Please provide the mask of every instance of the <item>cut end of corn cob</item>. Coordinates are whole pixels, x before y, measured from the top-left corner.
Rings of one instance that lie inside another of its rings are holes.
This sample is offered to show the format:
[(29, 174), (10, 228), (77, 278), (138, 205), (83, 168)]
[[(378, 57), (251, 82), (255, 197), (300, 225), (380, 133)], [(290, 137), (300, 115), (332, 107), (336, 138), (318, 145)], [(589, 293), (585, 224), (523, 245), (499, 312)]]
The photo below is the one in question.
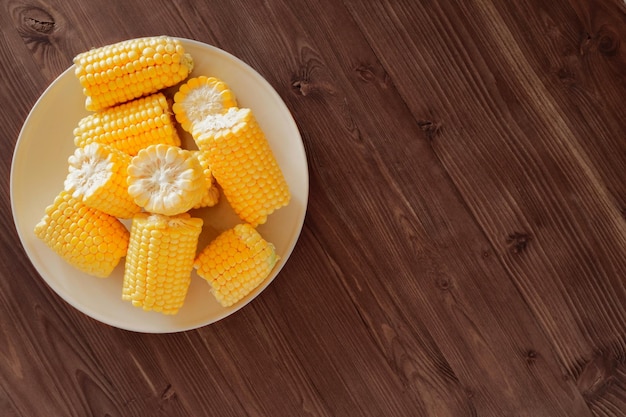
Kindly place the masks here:
[(133, 219), (130, 235), (130, 241), (126, 259), (122, 293), (122, 299), (130, 302), (135, 306), (147, 311), (156, 311), (166, 314), (176, 314), (183, 305), (191, 280), (191, 274), (196, 253), (198, 239), (201, 232), (203, 221), (199, 218), (193, 218), (187, 213), (172, 217), (157, 214), (139, 213)]
[(249, 108), (229, 108), (225, 113), (208, 116), (194, 125), (193, 137), (199, 149), (206, 153), (212, 173), (220, 185), (227, 200), (241, 219), (255, 227), (266, 222), (268, 216), (276, 210), (288, 204), (291, 197), (287, 183), (270, 147), (266, 137)]
[(121, 218), (130, 218), (141, 210), (128, 193), (127, 180), (127, 170), (131, 160), (130, 156), (116, 149), (97, 143), (92, 143), (82, 148), (77, 148), (68, 160), (69, 166), (69, 171), (64, 183), (65, 191), (71, 193), (73, 198), (79, 199), (86, 205), (104, 212), (110, 215)]
[(269, 275), (279, 258), (276, 253), (273, 245), (262, 238), (258, 231), (248, 224), (239, 224), (233, 228), (223, 232), (199, 253), (194, 263), (197, 273), (209, 283), (218, 302), (225, 307), (231, 306), (245, 297), (261, 284)]
[(76, 146), (81, 147), (94, 142), (108, 145), (134, 156), (141, 149), (153, 144), (165, 144), (175, 146), (181, 146), (181, 141), (171, 114), (169, 104), (164, 94), (159, 92), (151, 95), (120, 104), (87, 116), (80, 120), (74, 131), (74, 142)]
[(137, 204), (148, 212), (169, 215), (174, 215), (186, 212), (198, 204), (205, 194), (205, 178), (200, 163), (191, 151), (182, 149), (178, 147), (160, 144), (149, 146), (141, 150), (137, 155), (133, 157), (128, 168), (128, 192)]
[(44, 216), (34, 229), (35, 235), (44, 242), (67, 262), (76, 268), (91, 275), (99, 277), (108, 277), (119, 262), (122, 257), (126, 255), (129, 238), (129, 232), (117, 218), (89, 207), (63, 190), (46, 209)]
[(177, 84), (187, 78), (193, 67), (193, 58), (185, 52), (184, 47), (178, 39), (166, 36), (159, 36), (128, 40), (90, 50), (79, 54), (74, 58), (75, 74), (79, 80), (86, 98), (86, 110), (96, 111), (146, 95)]
[(179, 122), (184, 130), (191, 132), (193, 124), (202, 120), (210, 115), (224, 113), (228, 108), (237, 106), (237, 102), (234, 94), (224, 82), (214, 77), (199, 76), (199, 77), (192, 78), (182, 85), (174, 96), (174, 103), (172, 107), (177, 121)]

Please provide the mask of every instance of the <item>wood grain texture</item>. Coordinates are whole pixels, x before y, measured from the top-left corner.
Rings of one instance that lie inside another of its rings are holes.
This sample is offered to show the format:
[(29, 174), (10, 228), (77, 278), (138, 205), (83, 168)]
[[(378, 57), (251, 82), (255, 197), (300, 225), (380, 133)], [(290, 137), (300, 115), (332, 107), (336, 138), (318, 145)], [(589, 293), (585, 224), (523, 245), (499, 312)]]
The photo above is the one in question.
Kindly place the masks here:
[[(506, 28), (513, 26), (499, 20), (508, 18), (520, 25), (537, 21), (526, 17), (539, 12), (529, 3), (524, 10), (509, 11), (507, 17), (490, 4), (465, 2), (466, 9), (429, 7), (427, 13), (417, 7), (404, 15), (404, 20), (393, 22), (394, 15), (380, 25), (381, 30), (419, 31), (417, 37), (445, 33), (445, 41), (398, 45), (397, 52), (380, 51), (381, 55), (390, 56), (388, 64), (392, 77), (408, 78), (431, 60), (445, 58), (447, 71), (462, 74), (454, 79), (434, 73), (424, 80), (398, 86), (417, 118), (424, 112), (424, 100), (445, 116), (433, 140), (433, 148), (454, 180), (467, 203), (484, 230), (541, 324), (551, 337), (559, 355), (572, 374), (577, 375), (576, 364), (596, 350), (611, 346), (623, 352), (624, 316), (624, 223), (618, 199), (623, 197), (623, 183), (617, 179), (624, 170), (624, 111), (620, 103), (624, 96), (623, 79), (617, 74), (612, 94), (601, 96), (607, 113), (570, 101), (557, 102), (536, 62), (530, 62), (544, 38), (533, 37), (534, 30), (517, 30), (518, 40)], [(413, 23), (412, 19), (424, 15), (449, 29), (444, 31)], [(551, 10), (540, 10), (545, 20), (563, 20), (558, 6)], [(458, 102), (444, 99), (453, 96), (458, 100), (468, 100), (461, 108), (477, 107), (479, 115), (459, 112)], [(361, 26), (370, 28), (383, 13), (372, 12)], [(405, 59), (403, 68), (395, 65), (395, 58), (407, 55), (406, 47), (415, 61)], [(589, 143), (605, 143), (602, 160), (597, 159), (597, 147)], [(460, 28), (452, 24), (464, 17), (472, 24)], [(618, 193), (613, 196), (606, 186), (607, 182)], [(609, 64), (620, 67), (619, 58)], [(593, 124), (607, 128), (591, 130)]]
[(0, 416), (255, 416), (626, 417), (626, 289), (623, 272), (626, 266), (626, 112), (622, 104), (626, 95), (626, 7), (621, 0), (493, 1), (442, 2), (426, 0), (373, 2), (316, 0), (140, 1), (8, 0), (0, 21), (0, 92), (3, 153), (0, 158), (2, 209), (9, 214), (11, 152), (27, 113), (50, 82), (71, 64), (72, 57), (85, 49), (129, 38), (167, 33), (212, 44), (243, 59), (267, 79), (287, 104), (302, 134), (309, 165), (311, 195), (302, 235), (290, 259), (273, 284), (243, 310), (213, 325), (183, 333), (163, 335), (140, 334), (112, 328), (83, 315), (62, 301), (39, 277), (22, 249), (10, 215), (0, 220)]

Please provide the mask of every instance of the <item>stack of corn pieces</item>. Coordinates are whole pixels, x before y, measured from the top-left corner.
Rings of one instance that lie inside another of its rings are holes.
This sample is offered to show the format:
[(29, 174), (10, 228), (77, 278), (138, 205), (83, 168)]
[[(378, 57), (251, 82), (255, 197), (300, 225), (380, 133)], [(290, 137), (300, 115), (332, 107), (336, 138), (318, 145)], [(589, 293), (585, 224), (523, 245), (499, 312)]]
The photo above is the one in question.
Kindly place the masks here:
[[(124, 257), (124, 271), (121, 298), (144, 310), (176, 315), (184, 303), (194, 270), (208, 282), (217, 302), (226, 307), (235, 304), (259, 286), (271, 272), (278, 260), (274, 246), (263, 238), (256, 229), (273, 212), (289, 203), (290, 195), (287, 184), (264, 135), (250, 109), (239, 108), (234, 94), (222, 80), (207, 76), (190, 77), (194, 61), (176, 38), (162, 36), (135, 39), (91, 50), (74, 57), (75, 71), (86, 98), (85, 108), (93, 113), (79, 121), (74, 133), (75, 152), (68, 159), (68, 171), (64, 185), (35, 228), (35, 234), (66, 261), (78, 269), (96, 277), (108, 277)], [(204, 220), (191, 216), (189, 210), (217, 205), (221, 192), (243, 222), (222, 233), (204, 248), (197, 250)], [(183, 149), (178, 127), (191, 134), (198, 149)], [(171, 101), (163, 89), (180, 85)], [(123, 223), (124, 218), (131, 221), (130, 231)]]

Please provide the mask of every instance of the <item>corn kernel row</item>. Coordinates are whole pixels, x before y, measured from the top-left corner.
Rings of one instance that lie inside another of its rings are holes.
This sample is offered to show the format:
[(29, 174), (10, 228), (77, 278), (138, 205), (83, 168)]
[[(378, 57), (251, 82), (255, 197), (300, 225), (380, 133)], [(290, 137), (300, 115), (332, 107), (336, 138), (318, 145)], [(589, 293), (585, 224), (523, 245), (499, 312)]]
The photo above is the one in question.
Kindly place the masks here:
[(225, 113), (208, 116), (203, 121), (195, 123), (193, 136), (198, 147), (206, 153), (213, 175), (222, 188), (224, 195), (234, 210), (243, 221), (255, 226), (265, 223), (271, 213), (289, 203), (291, 197), (287, 183), (264, 134), (251, 110), (246, 108), (229, 108)]
[(83, 89), (83, 93), (86, 97), (85, 106), (87, 110), (96, 111), (122, 103), (142, 96), (147, 95), (177, 84), (186, 78), (193, 69), (193, 60), (185, 51), (183, 46), (178, 39), (165, 36), (133, 39), (90, 50), (77, 55), (74, 59), (75, 73)]
[(61, 191), (57, 196), (52, 204), (47, 207), (44, 216), (35, 227), (34, 231), (36, 236), (44, 242), (67, 262), (83, 272), (99, 277), (106, 277), (110, 275), (122, 257), (126, 255), (129, 238), (129, 233), (125, 226), (115, 217), (89, 207), (65, 191)]
[(181, 141), (175, 126), (173, 117), (170, 113), (170, 107), (164, 94), (160, 92), (120, 104), (82, 118), (74, 130), (74, 143), (78, 148), (94, 142), (109, 145), (131, 155), (135, 155), (142, 149), (152, 144), (161, 143), (180, 147)]
[(267, 242), (253, 226), (243, 223), (223, 232), (201, 251), (194, 263), (197, 273), (209, 283), (216, 298), (221, 305), (225, 307), (231, 306), (245, 297), (262, 283), (270, 273), (279, 259), (272, 244)]
[(175, 216), (168, 216), (156, 214), (140, 213), (133, 218), (128, 253), (126, 259), (122, 293), (122, 299), (129, 301), (135, 306), (147, 311), (153, 310), (167, 314), (176, 314), (183, 305), (190, 283), (198, 239), (201, 232), (203, 221), (198, 218), (193, 218), (187, 213)]

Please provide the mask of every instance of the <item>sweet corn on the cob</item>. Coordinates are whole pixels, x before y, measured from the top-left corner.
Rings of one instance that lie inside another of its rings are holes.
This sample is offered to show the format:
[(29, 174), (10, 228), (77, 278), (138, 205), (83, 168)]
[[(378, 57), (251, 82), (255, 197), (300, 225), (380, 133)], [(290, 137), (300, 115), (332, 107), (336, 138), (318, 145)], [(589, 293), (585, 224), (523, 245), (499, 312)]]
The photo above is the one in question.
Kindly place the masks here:
[(74, 141), (76, 146), (81, 147), (93, 142), (106, 144), (132, 155), (136, 155), (139, 150), (153, 144), (161, 143), (180, 147), (181, 141), (175, 126), (168, 101), (163, 93), (156, 93), (149, 96), (136, 99), (89, 115), (80, 120), (74, 131)]
[(265, 223), (268, 215), (277, 209), (289, 204), (290, 194), (287, 183), (271, 149), (264, 133), (258, 124), (251, 110), (243, 108), (229, 108), (225, 113), (206, 116), (202, 121), (195, 123), (192, 135), (199, 149), (206, 152), (213, 175), (222, 188), (223, 193), (234, 210), (242, 220), (254, 226)]
[(126, 255), (129, 239), (129, 232), (121, 222), (115, 217), (89, 207), (65, 191), (61, 191), (52, 204), (46, 208), (44, 216), (35, 227), (34, 231), (36, 236), (42, 240), (67, 262), (83, 272), (99, 277), (108, 277), (119, 262), (122, 257)]
[(241, 224), (223, 232), (199, 253), (194, 263), (197, 273), (211, 285), (212, 291), (218, 302), (225, 307), (231, 306), (249, 294), (265, 280), (272, 270), (279, 259), (272, 244), (267, 242), (250, 224)]
[(76, 148), (75, 153), (68, 158), (69, 171), (64, 183), (65, 190), (88, 206), (99, 210), (116, 217), (123, 218), (130, 218), (141, 210), (128, 193), (127, 178), (127, 170), (131, 160), (131, 156), (119, 150), (97, 143), (92, 143), (82, 148)]
[(193, 58), (185, 52), (184, 47), (178, 39), (164, 36), (133, 39), (97, 48), (78, 54), (74, 59), (75, 73), (79, 80), (86, 98), (85, 106), (87, 110), (96, 111), (143, 96), (174, 85), (186, 79), (193, 67)]
[(224, 113), (228, 108), (237, 106), (237, 102), (234, 94), (223, 81), (214, 77), (200, 76), (188, 80), (182, 85), (174, 96), (174, 103), (172, 107), (177, 121), (179, 122), (184, 130), (191, 132), (193, 123), (200, 121), (209, 115)]
[(133, 219), (123, 281), (122, 299), (131, 302), (134, 306), (167, 314), (176, 314), (183, 305), (190, 284), (197, 244), (203, 222), (201, 218), (193, 218), (187, 213), (171, 217), (157, 214), (139, 213)]
[(148, 212), (167, 215), (176, 215), (187, 211), (194, 207), (203, 198), (205, 191), (205, 177), (199, 162), (192, 151), (173, 146), (159, 144), (149, 146), (141, 150), (137, 155), (133, 157), (128, 168), (128, 192), (137, 204), (142, 207)]
[(203, 170), (203, 174), (205, 179), (205, 190), (204, 195), (200, 201), (193, 208), (211, 207), (215, 205), (219, 202), (219, 197), (220, 193), (216, 182), (212, 174), (207, 156), (205, 151), (194, 150), (194, 154), (200, 163)]

